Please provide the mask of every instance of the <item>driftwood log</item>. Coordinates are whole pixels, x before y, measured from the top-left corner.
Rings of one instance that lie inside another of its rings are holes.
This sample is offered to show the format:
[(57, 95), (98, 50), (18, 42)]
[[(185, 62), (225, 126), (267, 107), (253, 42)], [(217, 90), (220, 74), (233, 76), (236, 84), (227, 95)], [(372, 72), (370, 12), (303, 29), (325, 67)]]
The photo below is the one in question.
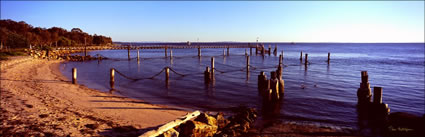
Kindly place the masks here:
[(149, 131), (138, 137), (155, 137), (162, 134), (167, 131), (175, 127), (180, 125), (181, 124), (194, 118), (195, 118), (200, 115), (200, 113), (199, 111), (195, 111), (193, 112), (175, 120), (163, 125), (164, 126), (159, 127), (158, 129)]

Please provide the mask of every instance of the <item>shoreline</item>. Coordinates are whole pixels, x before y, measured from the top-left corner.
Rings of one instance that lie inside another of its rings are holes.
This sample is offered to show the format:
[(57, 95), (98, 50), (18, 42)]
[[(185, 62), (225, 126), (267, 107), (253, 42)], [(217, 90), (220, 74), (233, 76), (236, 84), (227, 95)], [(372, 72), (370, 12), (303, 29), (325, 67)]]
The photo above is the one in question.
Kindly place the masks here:
[[(17, 135), (25, 135), (46, 136), (50, 135), (59, 136), (85, 136), (89, 135), (100, 136), (135, 136), (175, 119), (187, 113), (186, 111), (165, 106), (154, 105), (143, 101), (128, 98), (88, 88), (82, 85), (73, 85), (59, 70), (59, 64), (64, 61), (52, 60), (31, 59), (10, 65), (2, 65), (1, 72), (1, 109), (0, 120), (2, 124), (1, 133), (4, 136)], [(2, 64), (15, 61), (15, 58), (2, 62)]]
[[(180, 109), (176, 109), (169, 106), (152, 104), (138, 99), (134, 99), (89, 88), (83, 85), (78, 85), (71, 84), (70, 80), (64, 76), (60, 70), (60, 63), (65, 61), (53, 60), (49, 61), (40, 59), (26, 59), (26, 61), (17, 61), (17, 63), (7, 66), (2, 66), (1, 73), (1, 111), (0, 120), (2, 123), (0, 133), (5, 136), (16, 135), (25, 135), (84, 136), (136, 136), (153, 129), (188, 113)], [(330, 133), (338, 135), (342, 134), (346, 135), (349, 133), (326, 127), (321, 127), (313, 125), (298, 124), (294, 122), (287, 123), (282, 122), (278, 124), (272, 123), (272, 127), (254, 127), (248, 135), (265, 135), (274, 132), (291, 131), (289, 135), (301, 136), (305, 133), (311, 132)], [(14, 62), (17, 59), (13, 58), (8, 61)]]

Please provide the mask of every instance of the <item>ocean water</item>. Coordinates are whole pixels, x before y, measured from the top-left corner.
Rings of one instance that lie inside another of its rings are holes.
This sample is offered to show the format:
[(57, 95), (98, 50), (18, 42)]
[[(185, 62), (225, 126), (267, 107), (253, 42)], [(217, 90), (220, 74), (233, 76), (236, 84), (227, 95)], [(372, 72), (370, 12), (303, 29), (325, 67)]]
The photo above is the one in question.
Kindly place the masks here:
[[(279, 55), (283, 50), (284, 60), (283, 78), (285, 82), (285, 93), (278, 106), (271, 110), (265, 108), (266, 104), (263, 104), (257, 90), (257, 76), (264, 70), (270, 79), (270, 72), (275, 70), (278, 63), (279, 57), (272, 54), (263, 56), (255, 54), (255, 48), (250, 56), (250, 64), (252, 66), (248, 74), (245, 68), (246, 63), (245, 50), (250, 54), (250, 49), (238, 48), (230, 49), (230, 55), (223, 57), (223, 49), (202, 49), (202, 57), (197, 57), (197, 49), (172, 49), (173, 58), (164, 58), (164, 49), (146, 49), (140, 50), (141, 59), (139, 64), (135, 58), (137, 51), (131, 50), (132, 61), (127, 60), (127, 50), (113, 50), (91, 51), (90, 55), (94, 56), (98, 54), (110, 58), (110, 60), (78, 62), (68, 62), (61, 64), (61, 70), (66, 77), (71, 78), (71, 69), (75, 66), (78, 70), (78, 83), (88, 87), (110, 93), (109, 78), (110, 67), (129, 77), (141, 79), (136, 81), (125, 78), (119, 74), (115, 74), (115, 85), (116, 89), (113, 93), (133, 98), (144, 100), (154, 104), (170, 105), (183, 108), (216, 111), (226, 111), (230, 108), (241, 105), (254, 107), (266, 114), (272, 110), (272, 117), (276, 119), (305, 122), (318, 123), (356, 128), (358, 124), (358, 115), (356, 110), (357, 100), (357, 93), (361, 80), (360, 71), (368, 71), (371, 88), (375, 86), (383, 87), (383, 102), (388, 104), (392, 112), (407, 112), (421, 116), (425, 113), (424, 92), (424, 43), (298, 43), (294, 45), (278, 43), (272, 44), (272, 49), (277, 45)], [(209, 85), (205, 85), (203, 73), (205, 69), (211, 62), (211, 57), (215, 57), (215, 81)], [(165, 83), (165, 74), (161, 73), (152, 79), (142, 79), (151, 77), (160, 72), (166, 65), (185, 77), (170, 71), (169, 83)], [(308, 54), (309, 65), (305, 67), (299, 59), (301, 51)], [(331, 60), (329, 65), (327, 61), (327, 52), (331, 52)]]

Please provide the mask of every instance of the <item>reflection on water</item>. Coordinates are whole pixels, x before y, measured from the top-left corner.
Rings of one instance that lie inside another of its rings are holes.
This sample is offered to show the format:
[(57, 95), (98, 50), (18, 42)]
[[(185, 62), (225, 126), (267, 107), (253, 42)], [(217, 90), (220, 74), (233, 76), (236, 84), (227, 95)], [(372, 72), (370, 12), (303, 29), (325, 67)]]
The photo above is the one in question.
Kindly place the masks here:
[[(284, 59), (283, 78), (285, 82), (285, 95), (281, 101), (271, 104), (262, 102), (262, 98), (258, 95), (257, 86), (257, 76), (262, 70), (270, 77), (269, 72), (275, 71), (279, 60), (278, 56), (261, 55), (251, 54), (250, 59), (250, 70), (246, 71), (245, 49), (231, 49), (225, 57), (224, 49), (202, 49), (202, 57), (197, 57), (197, 49), (173, 49), (173, 58), (164, 58), (164, 49), (141, 50), (139, 62), (135, 59), (127, 61), (127, 50), (93, 51), (88, 54), (93, 55), (99, 54), (119, 60), (109, 60), (78, 62), (69, 62), (62, 64), (64, 76), (71, 77), (70, 70), (74, 67), (78, 68), (79, 83), (102, 91), (109, 92), (109, 68), (115, 68), (125, 74), (134, 78), (144, 78), (151, 77), (161, 71), (164, 67), (168, 66), (177, 72), (186, 76), (180, 76), (171, 71), (167, 82), (164, 72), (153, 78), (134, 81), (116, 75), (116, 89), (115, 93), (134, 98), (142, 99), (155, 104), (163, 104), (203, 110), (224, 110), (228, 108), (241, 105), (258, 108), (268, 118), (272, 118), (297, 121), (317, 122), (327, 124), (346, 126), (357, 128), (359, 124), (356, 109), (357, 98), (356, 93), (360, 80), (359, 71), (368, 70), (371, 86), (380, 86), (385, 88), (383, 95), (383, 101), (389, 105), (392, 112), (403, 111), (423, 116), (424, 108), (424, 44), (401, 44), (396, 45), (390, 44), (346, 44), (342, 46), (337, 43), (330, 44), (318, 43), (306, 43), (293, 45), (278, 45), (278, 50), (284, 50)], [(211, 67), (211, 57), (215, 57), (215, 72), (210, 84), (204, 84), (204, 71), (207, 66)], [(304, 65), (304, 61), (299, 61), (300, 51), (308, 54), (309, 65)], [(329, 51), (332, 55), (332, 61), (328, 65), (326, 56)], [(131, 55), (136, 55), (136, 51), (131, 51)]]

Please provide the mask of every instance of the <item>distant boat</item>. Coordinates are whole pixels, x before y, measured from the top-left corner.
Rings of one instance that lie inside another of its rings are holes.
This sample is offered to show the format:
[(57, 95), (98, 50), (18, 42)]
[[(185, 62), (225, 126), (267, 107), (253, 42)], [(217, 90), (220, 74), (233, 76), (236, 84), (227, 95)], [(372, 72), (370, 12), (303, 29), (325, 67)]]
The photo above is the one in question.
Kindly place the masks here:
[(295, 43), (293, 42), (289, 43), (292, 45), (295, 45)]

